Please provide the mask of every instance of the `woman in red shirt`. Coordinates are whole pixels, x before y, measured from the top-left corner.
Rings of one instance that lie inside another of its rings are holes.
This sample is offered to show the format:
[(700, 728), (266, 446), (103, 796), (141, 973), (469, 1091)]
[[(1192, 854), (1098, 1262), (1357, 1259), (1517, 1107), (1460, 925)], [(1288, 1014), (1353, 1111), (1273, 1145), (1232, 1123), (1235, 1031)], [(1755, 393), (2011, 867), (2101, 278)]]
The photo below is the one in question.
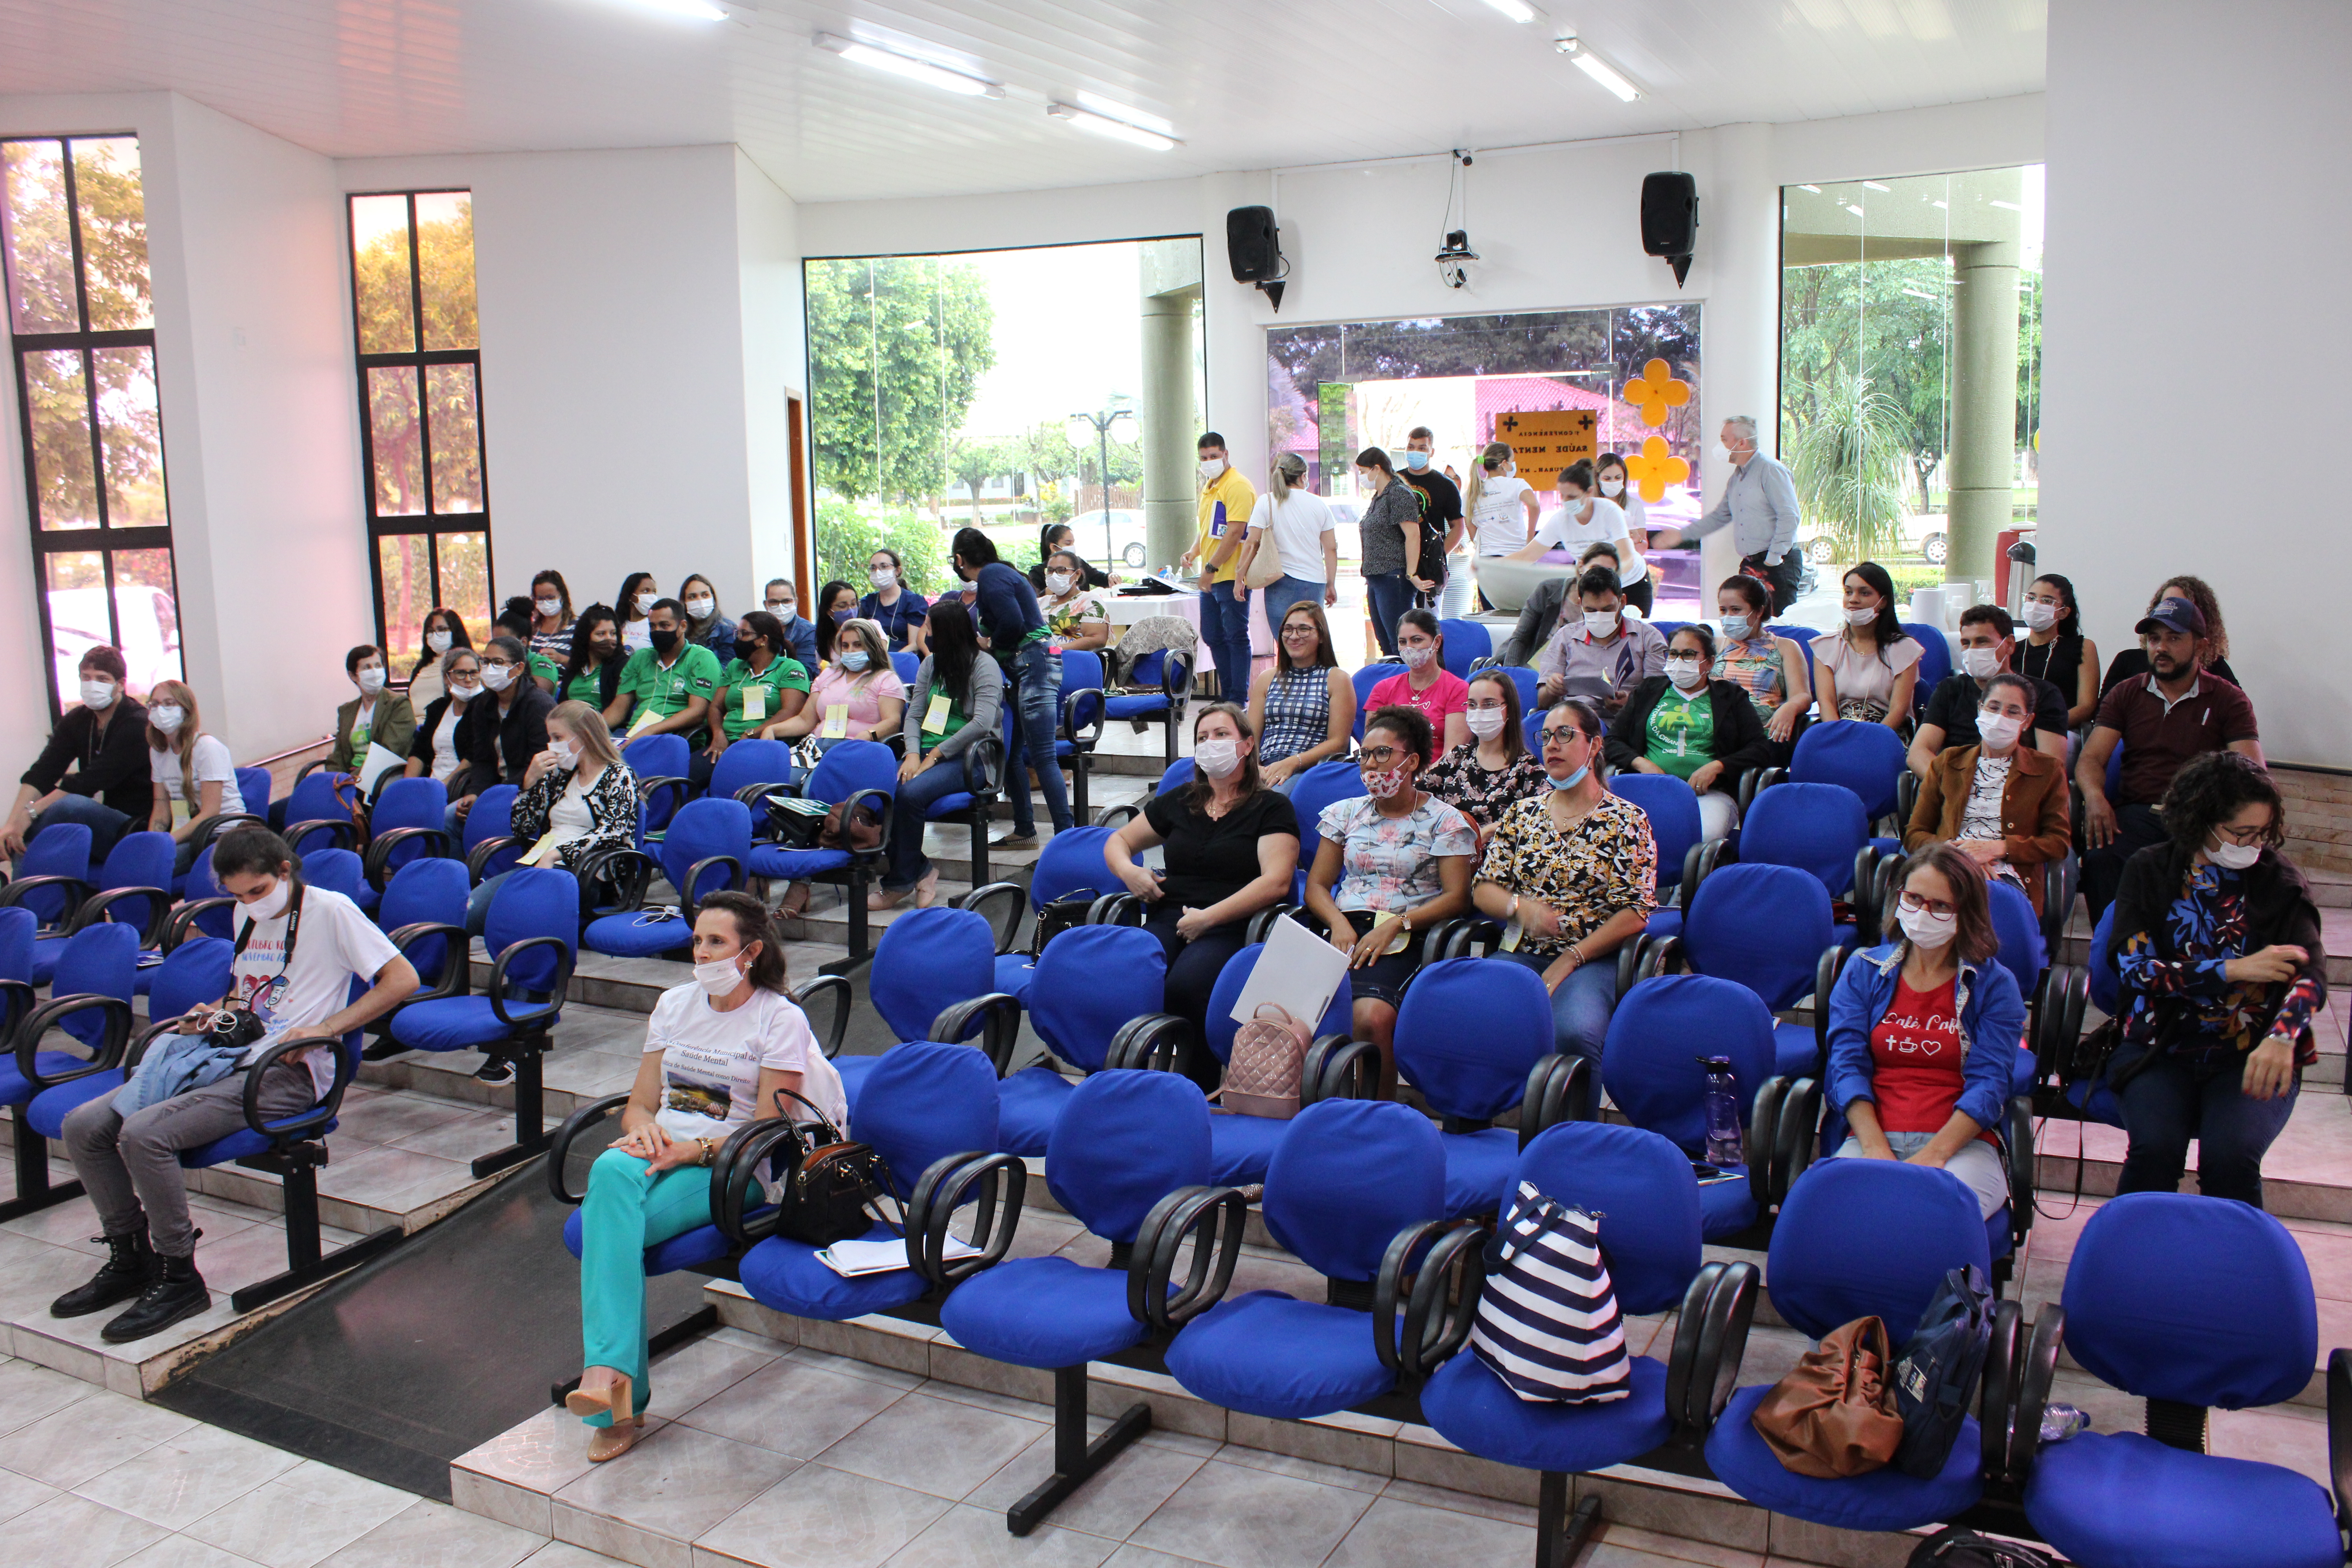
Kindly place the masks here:
[(1368, 712), (1393, 704), (1413, 708), (1426, 718), (1438, 740), (1435, 755), (1442, 756), (1470, 739), (1466, 718), (1467, 682), (1444, 668), (1443, 662), (1444, 639), (1438, 618), (1430, 610), (1414, 608), (1401, 615), (1396, 631), (1396, 646), (1407, 667), (1405, 671), (1374, 685), (1363, 710)]

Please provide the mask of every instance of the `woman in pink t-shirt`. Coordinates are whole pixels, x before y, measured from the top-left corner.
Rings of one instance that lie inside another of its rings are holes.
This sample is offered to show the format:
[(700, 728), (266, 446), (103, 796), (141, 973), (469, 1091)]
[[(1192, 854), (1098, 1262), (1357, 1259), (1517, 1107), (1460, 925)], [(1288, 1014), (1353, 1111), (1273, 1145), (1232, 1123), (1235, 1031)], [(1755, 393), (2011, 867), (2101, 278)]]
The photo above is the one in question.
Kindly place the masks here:
[(1443, 636), (1437, 617), (1429, 610), (1417, 608), (1406, 611), (1399, 619), (1395, 642), (1406, 666), (1405, 671), (1374, 685), (1364, 706), (1366, 711), (1388, 705), (1403, 705), (1422, 712), (1440, 738), (1435, 750), (1439, 756), (1469, 741), (1466, 715), (1468, 683), (1443, 668)]

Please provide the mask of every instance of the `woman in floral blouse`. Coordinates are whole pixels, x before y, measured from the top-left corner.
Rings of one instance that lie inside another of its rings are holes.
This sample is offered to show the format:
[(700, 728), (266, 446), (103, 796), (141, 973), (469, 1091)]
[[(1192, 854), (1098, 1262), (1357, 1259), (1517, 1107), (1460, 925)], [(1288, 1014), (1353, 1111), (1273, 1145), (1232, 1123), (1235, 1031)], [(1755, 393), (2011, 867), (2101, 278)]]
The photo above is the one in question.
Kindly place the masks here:
[(1398, 998), (1420, 960), (1424, 933), (1437, 923), (1466, 912), (1476, 832), (1458, 810), (1417, 787), (1415, 781), (1429, 760), (1433, 740), (1428, 720), (1412, 708), (1390, 705), (1370, 714), (1359, 761), (1367, 794), (1332, 803), (1318, 822), (1321, 840), (1307, 887), (1307, 907), (1323, 923), (1332, 943), (1350, 958), (1354, 1037), (1372, 1043), (1381, 1056), (1380, 1095), (1389, 1097), (1396, 1087), (1392, 1044)]
[(1452, 749), (1423, 773), (1418, 783), (1426, 792), (1460, 810), (1477, 830), (1482, 852), (1506, 812), (1519, 802), (1541, 797), (1550, 787), (1540, 762), (1526, 749), (1517, 685), (1501, 670), (1478, 673), (1468, 684), (1464, 714), (1473, 739)]
[[(513, 838), (525, 847), (516, 868), (551, 867), (582, 874), (596, 850), (634, 846), (640, 799), (635, 775), (620, 756), (601, 713), (585, 701), (568, 700), (555, 706), (546, 720), (548, 747), (532, 758), (509, 815)], [(509, 872), (486, 879), (470, 896), (467, 920), (468, 932), (481, 934), (494, 892)]]
[(1072, 551), (1056, 551), (1045, 563), (1045, 591), (1038, 598), (1039, 608), (1055, 647), (1060, 651), (1097, 650), (1108, 645), (1111, 629), (1105, 603), (1087, 585), (1087, 563)]
[(1598, 1061), (1616, 997), (1614, 951), (1643, 931), (1654, 903), (1656, 850), (1647, 816), (1635, 805), (1605, 791), (1594, 769), (1603, 755), (1603, 729), (1597, 710), (1572, 698), (1551, 708), (1541, 733), (1547, 798), (1521, 802), (1507, 812), (1489, 843), (1473, 898), (1478, 910), (1520, 933), (1513, 949), (1496, 956), (1538, 970), (1552, 998), (1557, 1050)]

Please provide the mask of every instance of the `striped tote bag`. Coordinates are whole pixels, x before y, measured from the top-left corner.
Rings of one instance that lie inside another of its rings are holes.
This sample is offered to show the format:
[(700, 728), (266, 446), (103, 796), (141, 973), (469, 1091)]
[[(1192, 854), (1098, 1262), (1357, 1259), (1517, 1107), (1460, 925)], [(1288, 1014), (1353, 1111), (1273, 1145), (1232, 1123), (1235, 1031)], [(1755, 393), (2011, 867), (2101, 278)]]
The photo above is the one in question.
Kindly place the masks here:
[(1562, 1205), (1523, 1181), (1486, 1253), (1486, 1272), (1470, 1341), (1472, 1350), (1518, 1398), (1532, 1402), (1594, 1404), (1624, 1399), (1631, 1392), (1631, 1369), (1618, 1303), (1599, 1242), (1596, 1215)]

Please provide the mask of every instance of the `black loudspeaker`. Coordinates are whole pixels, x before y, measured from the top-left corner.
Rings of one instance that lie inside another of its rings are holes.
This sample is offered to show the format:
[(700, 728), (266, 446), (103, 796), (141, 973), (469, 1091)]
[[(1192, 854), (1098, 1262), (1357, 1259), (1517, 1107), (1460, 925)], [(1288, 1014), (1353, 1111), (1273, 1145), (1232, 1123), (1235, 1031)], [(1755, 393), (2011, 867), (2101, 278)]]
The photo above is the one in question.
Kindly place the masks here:
[(1227, 219), (1228, 253), (1233, 277), (1236, 282), (1257, 283), (1275, 279), (1279, 271), (1278, 234), (1273, 209), (1261, 205), (1231, 208)]
[(1670, 260), (1679, 288), (1685, 278), (1695, 249), (1698, 204), (1694, 177), (1686, 173), (1668, 172), (1645, 175), (1641, 197), (1641, 228), (1644, 253)]

